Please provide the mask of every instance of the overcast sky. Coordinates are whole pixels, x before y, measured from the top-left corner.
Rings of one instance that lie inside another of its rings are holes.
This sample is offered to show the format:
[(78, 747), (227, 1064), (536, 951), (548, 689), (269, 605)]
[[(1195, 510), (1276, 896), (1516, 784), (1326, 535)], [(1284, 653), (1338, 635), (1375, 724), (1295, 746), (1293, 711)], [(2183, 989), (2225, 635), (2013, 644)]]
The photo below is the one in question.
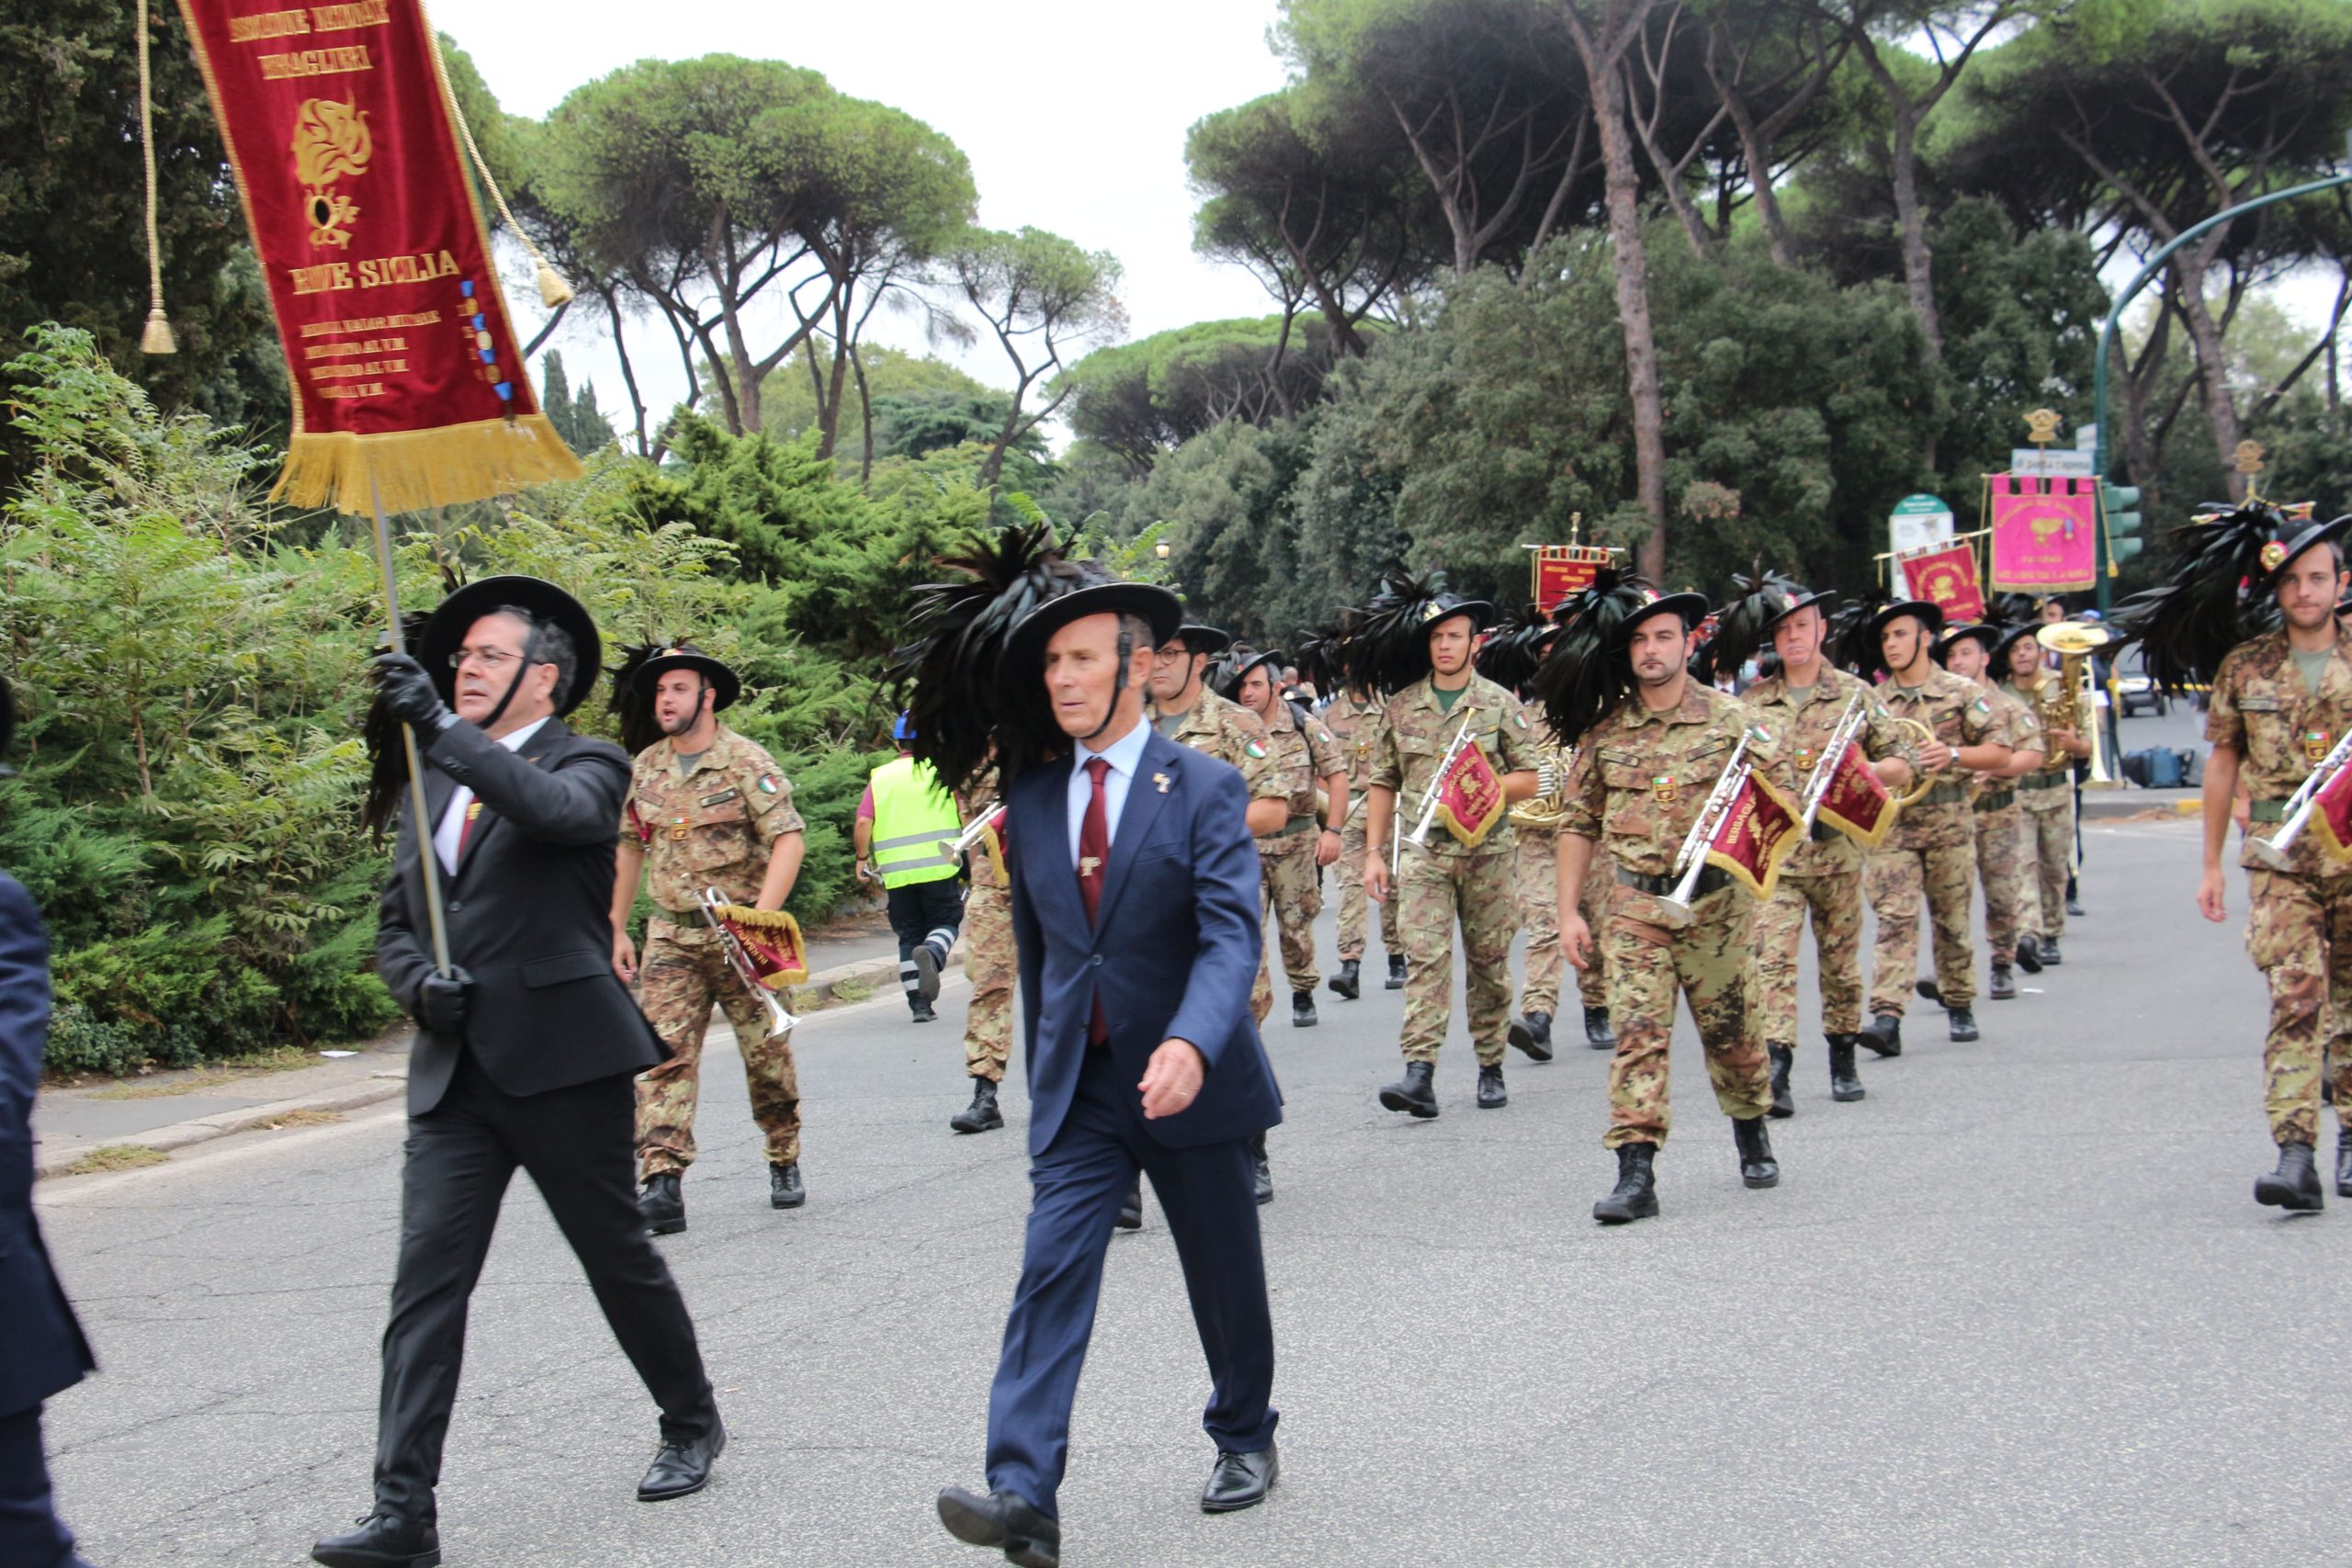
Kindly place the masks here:
[[(641, 58), (688, 59), (714, 51), (779, 60), (823, 73), (840, 91), (899, 107), (950, 137), (970, 159), (987, 227), (1040, 227), (1121, 259), (1132, 335), (1139, 336), (1197, 321), (1270, 313), (1273, 305), (1247, 272), (1198, 260), (1191, 251), (1192, 197), (1182, 158), (1185, 131), (1201, 116), (1279, 88), (1284, 76), (1264, 37), (1277, 12), (1273, 0), (1192, 0), (1173, 11), (1137, 13), (1104, 0), (1032, 0), (994, 7), (918, 0), (878, 6), (747, 5), (741, 0), (571, 0), (555, 8), (495, 0), (443, 0), (433, 18), (469, 53), (507, 112), (541, 118), (575, 87)], [(655, 418), (684, 393), (684, 378), (667, 329), (650, 320), (629, 336), (634, 363)], [(574, 381), (591, 373), (606, 413), (624, 423), (627, 397), (606, 341), (569, 325), (556, 337)], [(1012, 378), (993, 344), (954, 356), (977, 377), (1009, 387)], [(924, 348), (917, 324), (878, 319), (871, 334), (899, 347)], [(526, 334), (545, 319), (532, 289), (509, 286), (508, 297)]]

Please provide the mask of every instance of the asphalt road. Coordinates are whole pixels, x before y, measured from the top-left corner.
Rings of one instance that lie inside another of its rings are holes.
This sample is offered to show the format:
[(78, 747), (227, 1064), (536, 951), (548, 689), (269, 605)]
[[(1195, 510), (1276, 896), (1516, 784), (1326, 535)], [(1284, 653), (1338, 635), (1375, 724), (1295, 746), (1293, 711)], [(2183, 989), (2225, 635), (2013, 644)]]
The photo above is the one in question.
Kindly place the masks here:
[[(1985, 1040), (1955, 1047), (1916, 1009), (1904, 1057), (1864, 1064), (1868, 1100), (1834, 1106), (1817, 1037), (1803, 1050), (1798, 1118), (1774, 1126), (1783, 1185), (1747, 1192), (1688, 1032), (1676, 1049), (1681, 1123), (1660, 1160), (1661, 1218), (1604, 1232), (1588, 1215), (1605, 1188), (1603, 1056), (1577, 1047), (1544, 1067), (1512, 1057), (1509, 1109), (1478, 1112), (1460, 1032), (1440, 1066), (1443, 1117), (1420, 1124), (1380, 1111), (1373, 1092), (1396, 1068), (1396, 993), (1324, 1002), (1322, 1028), (1271, 1033), (1292, 1118), (1272, 1142), (1281, 1197), (1264, 1216), (1279, 1343), (1283, 1480), (1268, 1506), (1214, 1519), (1194, 1507), (1212, 1454), (1196, 1424), (1206, 1382), (1163, 1225), (1116, 1240), (1062, 1500), (1072, 1565), (1734, 1563), (2211, 1563), (2341, 1561), (2352, 1534), (2352, 1412), (2329, 1371), (2352, 1331), (2350, 1210), (2289, 1221), (2249, 1199), (2270, 1154), (2260, 1109), (2261, 990), (2238, 931), (2197, 919), (2189, 823), (2100, 825), (2065, 965), (1980, 1011)], [(440, 1505), (448, 1562), (476, 1565), (982, 1564), (932, 1517), (940, 1484), (979, 1482), (986, 1393), (1026, 1207), (1017, 1089), (1014, 1132), (958, 1139), (944, 1125), (966, 1095), (955, 1022), (916, 1029), (891, 998), (813, 1020), (801, 1039), (810, 1206), (771, 1213), (732, 1055), (713, 1061), (684, 1234), (663, 1244), (693, 1305), (733, 1438), (707, 1493), (656, 1507), (630, 1496), (654, 1441), (653, 1417), (536, 1196), (519, 1182), (480, 1291)], [(232, 1138), (157, 1169), (45, 1185), (44, 1222), (106, 1368), (50, 1408), (60, 1500), (96, 1564), (288, 1564), (367, 1506), (379, 1328), (394, 1250), (400, 1122), (379, 1113), (334, 1126)]]

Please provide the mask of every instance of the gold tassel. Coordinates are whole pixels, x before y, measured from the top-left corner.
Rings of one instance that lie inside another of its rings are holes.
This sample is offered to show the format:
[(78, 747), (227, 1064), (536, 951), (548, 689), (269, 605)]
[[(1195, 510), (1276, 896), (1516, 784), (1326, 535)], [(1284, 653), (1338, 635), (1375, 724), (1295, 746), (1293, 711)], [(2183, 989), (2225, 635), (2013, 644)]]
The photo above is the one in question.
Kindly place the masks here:
[(385, 513), (396, 513), (510, 494), (532, 484), (577, 479), (585, 471), (542, 413), (457, 425), (365, 435), (346, 432), (306, 433), (291, 438), (284, 468), (270, 499), (300, 507), (333, 507), (346, 513), (368, 508), (371, 484), (379, 487)]
[(177, 351), (175, 335), (163, 310), (158, 306), (151, 310), (142, 333), (141, 347), (143, 353), (152, 355), (175, 355)]
[(537, 276), (539, 294), (544, 306), (550, 310), (558, 309), (574, 299), (574, 290), (542, 256), (538, 261)]
[(176, 343), (164, 310), (157, 219), (157, 172), (152, 122), (152, 82), (150, 63), (150, 28), (147, 0), (139, 0), (136, 9), (141, 127), (145, 182), (144, 222), (151, 288), (151, 308), (141, 337), (141, 352), (154, 356), (176, 354)]
[(480, 152), (463, 111), (448, 81), (436, 33), (427, 17), (424, 28), (431, 46), (433, 62), (447, 110), (481, 180), (509, 230), (515, 235), (536, 265), (538, 292), (545, 307), (552, 310), (571, 301), (575, 297), (572, 288), (559, 275), (514, 218), (485, 159)]

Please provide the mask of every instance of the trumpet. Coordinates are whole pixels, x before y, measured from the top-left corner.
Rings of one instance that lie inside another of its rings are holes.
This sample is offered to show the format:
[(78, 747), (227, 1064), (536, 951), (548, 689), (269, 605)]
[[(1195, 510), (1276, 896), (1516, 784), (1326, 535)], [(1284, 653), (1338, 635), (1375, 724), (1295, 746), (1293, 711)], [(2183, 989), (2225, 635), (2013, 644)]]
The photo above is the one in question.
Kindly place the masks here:
[(2320, 795), (2352, 759), (2352, 732), (2346, 733), (2286, 802), (2282, 825), (2269, 840), (2248, 838), (2245, 848), (2248, 858), (2271, 870), (2287, 870), (2290, 847), (2307, 823)]
[(1841, 760), (1866, 720), (1861, 693), (1853, 695), (1806, 783), (1800, 830), (1809, 835), (1815, 824), (1818, 809)]
[(706, 887), (695, 896), (705, 920), (718, 935), (732, 968), (754, 996), (762, 1001), (770, 1019), (768, 1033), (771, 1038), (788, 1032), (799, 1021), (762, 981), (736, 933), (720, 916), (719, 911), (729, 901), (715, 888)]
[(1705, 847), (1747, 782), (1752, 767), (1743, 761), (1748, 741), (1744, 734), (1678, 852), (1673, 870), (1683, 874), (1672, 893), (1659, 897), (1667, 908), (1668, 922), (1677, 928), (1689, 924), (1694, 915), (1690, 907), (1706, 863)]
[(955, 840), (942, 839), (936, 841), (942, 852), (951, 862), (959, 859), (976, 846), (991, 828), (1001, 806), (1001, 801), (991, 800), (978, 811), (974, 820), (964, 828)]
[(1464, 719), (1424, 792), (1423, 807), (1419, 822), (1408, 840), (1417, 847), (1425, 847), (1429, 831), (1434, 824), (1445, 781), (1452, 768), (1468, 745), (1475, 744), (1470, 733), (1474, 710), (1465, 708)]

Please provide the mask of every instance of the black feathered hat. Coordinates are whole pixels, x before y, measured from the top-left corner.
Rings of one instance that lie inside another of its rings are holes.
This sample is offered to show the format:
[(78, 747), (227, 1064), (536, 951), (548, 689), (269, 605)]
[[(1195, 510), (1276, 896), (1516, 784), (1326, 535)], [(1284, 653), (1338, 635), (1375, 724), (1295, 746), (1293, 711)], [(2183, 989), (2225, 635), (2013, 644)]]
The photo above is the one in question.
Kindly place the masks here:
[(1475, 657), (1478, 674), (1523, 697), (1549, 647), (1559, 634), (1559, 624), (1530, 602), (1507, 617), (1487, 636)]
[(1834, 666), (1869, 679), (1883, 669), (1883, 656), (1875, 628), (1877, 613), (1891, 601), (1883, 587), (1873, 587), (1861, 598), (1846, 603), (1831, 613), (1824, 642), (1824, 657)]
[(1877, 667), (1883, 668), (1883, 655), (1879, 650), (1886, 626), (1895, 620), (1908, 615), (1920, 621), (1928, 637), (1932, 639), (1941, 635), (1946, 626), (1946, 618), (1942, 608), (1931, 601), (1918, 600), (1902, 600), (1882, 604), (1871, 612), (1868, 623), (1868, 635)]
[(1278, 682), (1283, 655), (1280, 649), (1253, 650), (1244, 646), (1236, 646), (1228, 657), (1217, 669), (1215, 683), (1217, 693), (1230, 701), (1238, 701), (1239, 689), (1250, 671), (1261, 666), (1270, 666), (1270, 680)]
[(1939, 666), (1947, 664), (1949, 650), (1961, 640), (1975, 640), (1989, 659), (2001, 643), (2004, 628), (1994, 623), (1968, 623), (1950, 628), (1934, 643), (1932, 656)]
[(726, 664), (690, 644), (682, 642), (657, 649), (652, 656), (637, 663), (630, 671), (629, 683), (639, 694), (650, 702), (662, 676), (673, 671), (689, 670), (698, 672), (714, 690), (714, 711), (725, 710), (741, 696), (741, 678)]
[(1616, 637), (1621, 647), (1630, 643), (1634, 630), (1642, 624), (1659, 615), (1672, 614), (1679, 617), (1687, 630), (1696, 627), (1707, 618), (1710, 613), (1709, 602), (1703, 594), (1691, 592), (1657, 593), (1616, 626)]
[(1440, 623), (1459, 616), (1468, 616), (1473, 621), (1473, 632), (1485, 630), (1498, 616), (1497, 607), (1488, 600), (1468, 598), (1442, 591), (1425, 602), (1420, 610), (1419, 616), (1425, 636), (1435, 631)]
[(1736, 675), (1751, 659), (1758, 657), (1769, 639), (1771, 627), (1798, 605), (1826, 595), (1805, 597), (1804, 589), (1785, 575), (1766, 572), (1759, 567), (1753, 576), (1734, 576), (1735, 597), (1713, 619), (1713, 631), (1690, 655), (1690, 673), (1711, 686), (1721, 677)]
[(1430, 675), (1430, 635), (1439, 624), (1466, 615), (1481, 628), (1493, 617), (1493, 606), (1487, 601), (1465, 599), (1448, 591), (1442, 571), (1417, 578), (1398, 568), (1385, 575), (1368, 604), (1358, 613), (1358, 628), (1349, 637), (1344, 660), (1352, 681), (1389, 696)]
[(1186, 622), (1178, 626), (1171, 638), (1163, 638), (1163, 645), (1170, 640), (1181, 642), (1189, 653), (1214, 656), (1223, 652), (1231, 646), (1234, 640), (1231, 634), (1216, 627), (1196, 623)]
[(553, 694), (554, 709), (559, 716), (571, 713), (593, 691), (601, 675), (601, 640), (593, 618), (578, 601), (556, 584), (529, 576), (509, 575), (477, 580), (452, 592), (430, 615), (417, 641), (417, 655), (446, 701), (454, 705), (455, 671), (449, 661), (474, 624), (484, 616), (504, 609), (521, 609), (537, 625), (551, 626), (564, 632), (572, 645), (576, 661), (568, 686)]
[(1670, 599), (1699, 599), (1697, 595), (1661, 595), (1636, 576), (1622, 575), (1613, 568), (1602, 568), (1590, 586), (1569, 598), (1554, 613), (1560, 628), (1531, 682), (1533, 698), (1541, 703), (1555, 739), (1563, 746), (1573, 746), (1634, 690), (1634, 679), (1626, 649), (1630, 626), (1658, 613), (1656, 607)]
[(2160, 690), (2171, 693), (2211, 683), (2222, 660), (2233, 647), (2276, 626), (2279, 615), (2273, 596), (2278, 581), (2293, 561), (2311, 549), (2342, 537), (2352, 514), (2324, 524), (2311, 523), (2309, 503), (2284, 508), (2266, 500), (2251, 498), (2240, 505), (2208, 508), (2173, 534), (2181, 548), (2165, 583), (2133, 596), (2119, 606), (2113, 620), (2122, 642), (2139, 642), (2143, 648), (2143, 667)]
[(2005, 628), (1991, 651), (1994, 669), (1996, 675), (2005, 677), (2007, 673), (2007, 662), (2011, 651), (2020, 639), (2033, 637), (2039, 628), (2039, 622), (2029, 619), (2018, 622)]

